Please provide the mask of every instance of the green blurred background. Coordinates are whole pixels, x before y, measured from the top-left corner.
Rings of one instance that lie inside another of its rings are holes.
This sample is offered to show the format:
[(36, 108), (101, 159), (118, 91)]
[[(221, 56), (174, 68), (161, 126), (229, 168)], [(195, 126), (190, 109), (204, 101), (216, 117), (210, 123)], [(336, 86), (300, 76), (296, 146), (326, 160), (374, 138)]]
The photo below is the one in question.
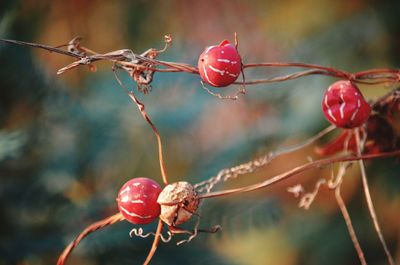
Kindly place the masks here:
[[(109, 63), (99, 63), (97, 73), (91, 73), (85, 66), (57, 77), (56, 71), (73, 60), (64, 56), (30, 48), (1, 44), (0, 54), (0, 265), (55, 264), (57, 257), (68, 242), (89, 224), (116, 212), (115, 196), (124, 182), (133, 177), (149, 177), (161, 182), (154, 135), (134, 105), (115, 81)], [(244, 62), (295, 61), (328, 65), (352, 71), (374, 68), (400, 66), (400, 2), (363, 0), (201, 1), (15, 1), (1, 0), (0, 5), (0, 37), (54, 45), (64, 44), (77, 35), (84, 37), (84, 45), (101, 53), (128, 47), (138, 53), (152, 47), (162, 48), (164, 34), (173, 35), (173, 46), (160, 59), (196, 64), (198, 56), (206, 46), (215, 44), (226, 38), (232, 40), (235, 30), (239, 37), (239, 49)], [(202, 89), (197, 76), (187, 74), (156, 73), (150, 95), (139, 95), (163, 137), (168, 173), (172, 181), (185, 180), (195, 183), (215, 175), (220, 169), (238, 164), (275, 148), (300, 142), (328, 125), (320, 112), (320, 102), (323, 91), (334, 79), (325, 77), (309, 77), (285, 83), (248, 87), (248, 93), (235, 102), (217, 100)], [(201, 235), (190, 243), (178, 247), (174, 243), (162, 244), (154, 257), (153, 264), (355, 264), (359, 262), (332, 193), (323, 189), (309, 211), (297, 208), (297, 200), (285, 191), (288, 186), (303, 182), (309, 191), (322, 172), (316, 170), (262, 191), (206, 201), (202, 208), (202, 227), (221, 224), (224, 230), (217, 235)], [(151, 244), (151, 239), (130, 238), (128, 233), (133, 226), (125, 221), (87, 237), (72, 255), (69, 264), (142, 264)], [(400, 184), (398, 163), (380, 160), (367, 165), (373, 197), (382, 226), (391, 251), (400, 261)], [(367, 259), (372, 264), (386, 264), (386, 260), (368, 215), (357, 170), (352, 170), (346, 178), (343, 193)], [(245, 176), (224, 187), (240, 186), (256, 182), (305, 162), (313, 153), (312, 147), (278, 160), (256, 174)], [(261, 69), (247, 72), (247, 80), (286, 73), (286, 71)], [(363, 87), (368, 98), (373, 99), (387, 92), (387, 87)], [(124, 73), (122, 80), (134, 89), (135, 84)], [(233, 94), (235, 87), (222, 90)], [(154, 230), (154, 224), (144, 229)]]

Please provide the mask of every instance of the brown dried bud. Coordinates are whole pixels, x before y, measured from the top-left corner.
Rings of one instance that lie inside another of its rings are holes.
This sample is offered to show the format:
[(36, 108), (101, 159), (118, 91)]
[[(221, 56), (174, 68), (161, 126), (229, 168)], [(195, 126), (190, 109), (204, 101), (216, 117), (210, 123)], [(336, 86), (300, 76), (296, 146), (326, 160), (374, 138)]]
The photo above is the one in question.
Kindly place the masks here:
[(187, 222), (191, 218), (192, 214), (196, 212), (199, 204), (199, 199), (197, 198), (197, 194), (194, 188), (190, 183), (183, 181), (167, 185), (162, 191), (159, 195), (157, 201), (161, 206), (161, 210), (160, 219), (170, 226), (178, 225), (182, 223)]
[(168, 45), (170, 45), (172, 42), (172, 36), (169, 34), (168, 34), (164, 36), (164, 42)]

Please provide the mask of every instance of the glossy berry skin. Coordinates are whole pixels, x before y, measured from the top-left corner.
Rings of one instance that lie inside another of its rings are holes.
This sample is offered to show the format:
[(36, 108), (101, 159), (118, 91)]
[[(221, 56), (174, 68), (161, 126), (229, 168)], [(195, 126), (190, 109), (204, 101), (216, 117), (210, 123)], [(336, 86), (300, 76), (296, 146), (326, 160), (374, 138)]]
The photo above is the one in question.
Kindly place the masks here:
[(346, 80), (342, 80), (334, 83), (325, 92), (322, 103), (322, 109), (325, 116), (329, 121), (337, 127), (344, 128), (355, 128), (360, 126), (368, 120), (371, 111), (371, 107), (366, 101), (357, 86)]
[(124, 217), (128, 221), (135, 224), (147, 224), (153, 222), (160, 214), (160, 206), (157, 202), (157, 199), (161, 191), (161, 188), (158, 183), (151, 179), (147, 178), (133, 178), (124, 184), (120, 190), (117, 197), (118, 208), (120, 212)]
[(205, 51), (200, 55), (198, 62), (198, 67), (202, 80), (208, 84), (215, 87), (224, 87), (229, 85), (236, 81), (236, 80), (240, 74), (242, 65), (240, 56), (237, 50), (228, 40), (225, 40), (218, 45), (207, 47)]

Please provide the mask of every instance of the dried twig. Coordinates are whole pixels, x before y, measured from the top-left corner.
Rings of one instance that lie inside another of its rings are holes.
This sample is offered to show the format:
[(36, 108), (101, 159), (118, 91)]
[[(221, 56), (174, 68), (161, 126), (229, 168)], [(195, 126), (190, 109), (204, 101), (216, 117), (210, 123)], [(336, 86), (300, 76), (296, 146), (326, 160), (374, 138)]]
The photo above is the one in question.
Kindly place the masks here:
[(347, 165), (344, 163), (342, 163), (339, 168), (339, 169), (334, 186), (332, 182), (331, 185), (328, 186), (335, 191), (335, 197), (342, 214), (346, 224), (349, 234), (357, 253), (359, 258), (362, 265), (366, 265), (367, 263), (365, 259), (365, 256), (355, 232), (350, 216), (344, 201), (341, 195), (341, 186), (344, 174), (345, 174)]
[(161, 219), (160, 219), (158, 223), (158, 224), (155, 235), (154, 240), (152, 246), (144, 263), (142, 264), (145, 265), (149, 264), (152, 258), (153, 257), (159, 243), (160, 239), (161, 232), (164, 225)]
[(299, 207), (308, 210), (318, 194), (319, 190), (322, 185), (326, 184), (326, 179), (322, 178), (318, 180), (312, 192), (305, 193), (301, 198), (299, 203)]
[[(378, 221), (374, 205), (373, 204), (370, 192), (367, 178), (365, 169), (364, 162), (363, 160), (359, 160), (358, 163), (360, 168), (363, 188), (368, 209), (376, 231), (382, 246), (384, 250), (390, 265), (395, 265), (392, 255), (391, 255), (384, 238)], [(361, 147), (363, 146), (362, 140), (361, 142), (359, 130), (360, 129), (356, 129), (355, 134), (356, 138), (357, 150), (357, 154), (359, 157), (362, 152), (362, 151)]]
[(327, 165), (331, 165), (338, 162), (365, 160), (380, 158), (389, 157), (400, 156), (400, 150), (395, 150), (397, 151), (385, 152), (377, 154), (373, 154), (358, 156), (352, 156), (354, 155), (346, 156), (341, 156), (333, 158), (323, 159), (318, 160), (310, 162), (294, 168), (284, 173), (280, 174), (261, 182), (251, 185), (243, 187), (202, 194), (200, 194), (198, 198), (200, 199), (216, 197), (224, 196), (228, 195), (248, 192), (258, 190), (272, 185), (282, 181), (290, 177), (311, 169), (322, 167)]
[(102, 220), (92, 224), (80, 233), (78, 237), (67, 246), (59, 257), (58, 262), (57, 260), (57, 265), (63, 265), (66, 261), (73, 250), (84, 238), (90, 234), (95, 231), (111, 225), (120, 221), (124, 220), (124, 218), (120, 212), (116, 214), (108, 217)]
[(165, 161), (164, 163), (162, 144), (161, 137), (157, 129), (147, 114), (145, 110), (145, 108), (144, 104), (139, 101), (136, 97), (134, 93), (127, 88), (122, 82), (118, 76), (116, 71), (113, 67), (113, 71), (116, 79), (119, 84), (125, 91), (136, 105), (144, 118), (149, 124), (151, 127), (156, 137), (158, 145), (159, 160), (162, 178), (165, 185), (169, 184), (168, 183), (168, 179), (165, 168)]
[[(238, 85), (253, 85), (266, 83), (281, 82), (291, 80), (310, 75), (318, 75), (329, 76), (341, 79), (346, 79), (356, 83), (371, 84), (399, 83), (400, 79), (400, 70), (384, 68), (380, 69), (372, 69), (353, 73), (344, 71), (336, 68), (312, 64), (293, 62), (269, 62), (267, 63), (253, 63), (243, 64), (242, 69), (266, 67), (275, 68), (303, 68), (309, 70), (304, 70), (285, 75), (272, 78), (244, 81), (234, 83)], [(120, 50), (104, 54), (96, 54), (88, 56), (77, 53), (66, 51), (62, 49), (46, 45), (6, 39), (0, 39), (2, 42), (39, 48), (80, 59), (66, 67), (59, 70), (59, 74), (78, 65), (86, 65), (99, 60), (107, 60), (115, 63), (119, 63), (123, 66), (129, 68), (133, 68), (158, 72), (184, 72), (192, 74), (199, 74), (197, 67), (185, 63), (171, 62), (158, 60), (134, 53), (127, 49)], [(119, 57), (117, 53), (123, 51), (130, 51), (131, 55), (131, 59), (138, 59), (148, 64), (146, 65), (139, 65), (134, 62), (126, 61), (126, 56)], [(171, 37), (169, 36), (164, 41), (171, 43)], [(84, 47), (80, 47), (84, 50), (92, 51)], [(158, 68), (153, 66), (161, 66), (164, 68)], [(159, 51), (165, 51), (165, 48)]]
[(329, 126), (314, 136), (302, 143), (291, 147), (283, 148), (274, 152), (271, 152), (263, 156), (257, 158), (251, 161), (244, 163), (240, 165), (218, 171), (220, 172), (214, 177), (209, 178), (209, 179), (196, 184), (194, 186), (198, 192), (206, 191), (208, 194), (214, 186), (219, 183), (227, 181), (231, 179), (235, 178), (240, 175), (252, 173), (259, 168), (264, 167), (277, 157), (288, 154), (305, 147), (315, 142), (327, 134), (333, 131), (336, 128), (333, 126)]

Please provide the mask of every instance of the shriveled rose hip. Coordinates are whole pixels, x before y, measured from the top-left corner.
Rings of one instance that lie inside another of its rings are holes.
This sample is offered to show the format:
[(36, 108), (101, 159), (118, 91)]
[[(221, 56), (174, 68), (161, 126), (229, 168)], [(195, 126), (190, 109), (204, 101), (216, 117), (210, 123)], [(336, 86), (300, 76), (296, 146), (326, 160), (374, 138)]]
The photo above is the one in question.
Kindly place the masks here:
[(195, 190), (193, 186), (189, 183), (185, 181), (181, 181), (179, 182), (173, 183), (166, 186), (160, 194), (157, 201), (161, 206), (161, 210), (160, 219), (170, 226), (178, 225), (188, 221), (191, 217), (193, 213), (195, 213), (200, 203)]
[(217, 87), (224, 87), (229, 85), (233, 83), (238, 77), (241, 71), (241, 65), (242, 65), (240, 56), (237, 50), (228, 40), (225, 40), (216, 46), (211, 46), (207, 47), (205, 51), (200, 55), (198, 62), (198, 67), (202, 80), (212, 86)]
[(147, 224), (153, 222), (160, 214), (160, 206), (157, 202), (157, 199), (161, 191), (159, 184), (153, 180), (148, 178), (133, 178), (124, 184), (120, 190), (117, 197), (118, 208), (122, 215), (130, 222), (136, 224)]
[(342, 80), (334, 83), (325, 92), (322, 103), (323, 112), (326, 118), (334, 125), (341, 128), (353, 128), (361, 126), (365, 122), (367, 121), (371, 111), (371, 108), (362, 95), (357, 86), (346, 80)]

